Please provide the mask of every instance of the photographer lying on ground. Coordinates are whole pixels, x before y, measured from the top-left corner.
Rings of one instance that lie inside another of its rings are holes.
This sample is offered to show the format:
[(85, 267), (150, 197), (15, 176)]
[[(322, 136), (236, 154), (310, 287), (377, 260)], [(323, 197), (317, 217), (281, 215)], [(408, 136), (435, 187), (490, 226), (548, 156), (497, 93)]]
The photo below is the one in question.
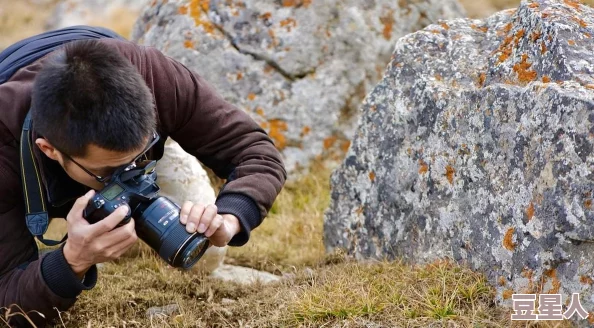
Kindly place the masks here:
[[(29, 317), (40, 327), (71, 306), (82, 291), (93, 288), (98, 277), (95, 264), (117, 259), (137, 241), (135, 219), (117, 228), (130, 209), (123, 205), (98, 223), (90, 224), (82, 215), (91, 198), (107, 184), (115, 170), (140, 158), (157, 159), (162, 158), (165, 140), (170, 137), (227, 182), (220, 192), (215, 204), (198, 205), (187, 202), (182, 205), (180, 217), (187, 231), (203, 233), (214, 246), (241, 246), (248, 241), (250, 231), (261, 223), (285, 182), (286, 174), (280, 155), (270, 138), (246, 113), (223, 100), (201, 76), (152, 48), (140, 46), (122, 39), (109, 30), (86, 27), (73, 27), (26, 39), (0, 53), (0, 226), (0, 308), (18, 304), (24, 311), (39, 311), (45, 318), (30, 312)], [(48, 217), (67, 217), (68, 237), (62, 247), (39, 258), (34, 236), (42, 238), (46, 223), (32, 210), (30, 200), (37, 194)], [(25, 324), (21, 316), (10, 317), (10, 325)], [(24, 175), (28, 157), (36, 173)], [(38, 188), (27, 188), (30, 179), (39, 181)], [(27, 139), (31, 146), (30, 157), (25, 156)], [(30, 111), (31, 130), (25, 118)]]

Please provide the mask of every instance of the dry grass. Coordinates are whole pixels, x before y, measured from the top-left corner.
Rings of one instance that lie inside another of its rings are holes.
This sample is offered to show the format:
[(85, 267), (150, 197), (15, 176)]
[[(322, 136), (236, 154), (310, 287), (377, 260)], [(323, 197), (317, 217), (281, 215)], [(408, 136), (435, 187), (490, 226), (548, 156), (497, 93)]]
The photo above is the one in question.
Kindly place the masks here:
[[(324, 255), (322, 241), (322, 214), (328, 202), (330, 169), (317, 163), (312, 173), (289, 183), (279, 196), (273, 210), (263, 225), (254, 231), (250, 242), (242, 248), (232, 249), (229, 253), (230, 261), (270, 270), (286, 275), (281, 282), (269, 285), (242, 286), (170, 268), (146, 246), (137, 247), (136, 256), (127, 256), (113, 263), (107, 263), (100, 271), (100, 278), (95, 288), (82, 294), (79, 300), (70, 311), (61, 313), (61, 320), (56, 320), (55, 327), (481, 327), (572, 327), (568, 322), (553, 321), (541, 323), (510, 322), (511, 309), (496, 306), (493, 302), (495, 292), (483, 275), (447, 261), (438, 261), (424, 265), (411, 265), (401, 262), (353, 262), (340, 253)], [(162, 307), (170, 304), (178, 304), (179, 310), (168, 316), (146, 317), (146, 310), (152, 307)]]
[(13, 43), (19, 40), (44, 31), (45, 29), (45, 23), (51, 14), (51, 10), (54, 6), (54, 0), (35, 3), (30, 0), (0, 0), (0, 50), (7, 47)]
[(228, 254), (232, 258), (231, 263), (271, 271), (282, 270), (292, 266), (313, 266), (324, 256), (323, 233), (323, 212), (328, 207), (330, 198), (330, 189), (329, 178), (332, 168), (320, 163), (315, 163), (312, 168), (311, 173), (304, 175), (300, 180), (293, 183), (288, 183), (279, 195), (270, 212), (269, 218), (265, 219), (262, 225), (253, 231), (249, 242), (243, 247), (229, 249)]

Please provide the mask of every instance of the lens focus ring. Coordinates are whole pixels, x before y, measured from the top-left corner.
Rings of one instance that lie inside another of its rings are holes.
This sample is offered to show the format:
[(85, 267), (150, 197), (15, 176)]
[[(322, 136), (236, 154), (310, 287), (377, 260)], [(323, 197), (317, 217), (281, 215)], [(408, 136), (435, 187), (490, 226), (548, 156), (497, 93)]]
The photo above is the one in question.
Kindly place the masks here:
[(202, 236), (199, 234), (191, 234), (187, 232), (184, 225), (180, 224), (176, 224), (174, 227), (170, 228), (170, 231), (164, 239), (160, 249), (159, 250), (159, 254), (163, 259), (167, 259), (167, 262), (171, 265), (175, 267), (180, 267), (181, 257), (183, 253), (183, 248), (190, 244), (191, 240), (195, 238), (199, 238)]

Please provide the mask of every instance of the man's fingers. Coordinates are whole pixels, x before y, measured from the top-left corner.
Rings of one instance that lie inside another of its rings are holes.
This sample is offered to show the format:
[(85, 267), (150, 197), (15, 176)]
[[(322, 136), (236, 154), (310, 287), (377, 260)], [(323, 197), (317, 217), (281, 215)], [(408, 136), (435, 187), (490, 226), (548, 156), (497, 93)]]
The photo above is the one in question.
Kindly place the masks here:
[(103, 219), (96, 223), (92, 225), (92, 235), (97, 236), (101, 235), (114, 229), (125, 217), (128, 213), (129, 209), (130, 208), (126, 205), (120, 207)]
[(207, 238), (211, 236), (213, 234), (219, 229), (223, 222), (223, 217), (220, 215), (216, 215), (215, 217), (210, 224), (209, 228), (208, 228), (204, 234)]
[(95, 191), (91, 189), (91, 190), (81, 197), (76, 200), (71, 210), (67, 216), (67, 221), (71, 222), (75, 222), (84, 219), (83, 214), (83, 212), (91, 198), (95, 195)]
[[(138, 239), (135, 233), (131, 235), (126, 234), (125, 237), (118, 242), (111, 244), (104, 249), (104, 256), (111, 260), (119, 258), (122, 255), (131, 247), (132, 247)], [(129, 225), (118, 227), (115, 231), (124, 228)]]
[(133, 218), (127, 224), (123, 225), (105, 233), (99, 237), (101, 240), (101, 244), (109, 246), (106, 247), (110, 247), (123, 241), (132, 238), (136, 239), (137, 238), (135, 230), (135, 222)]
[(186, 224), (188, 220), (187, 220), (193, 206), (193, 203), (189, 201), (185, 201), (182, 206), (180, 212), (180, 222), (185, 225)]
[(205, 210), (205, 206), (201, 204), (197, 204), (192, 207), (188, 217), (188, 221), (186, 227), (187, 232), (192, 233), (194, 233), (199, 225), (201, 221), (201, 218), (204, 214)]
[(216, 217), (218, 209), (215, 204), (209, 204), (205, 209), (203, 214), (198, 225), (197, 232), (200, 233), (204, 233), (208, 228), (215, 217)]

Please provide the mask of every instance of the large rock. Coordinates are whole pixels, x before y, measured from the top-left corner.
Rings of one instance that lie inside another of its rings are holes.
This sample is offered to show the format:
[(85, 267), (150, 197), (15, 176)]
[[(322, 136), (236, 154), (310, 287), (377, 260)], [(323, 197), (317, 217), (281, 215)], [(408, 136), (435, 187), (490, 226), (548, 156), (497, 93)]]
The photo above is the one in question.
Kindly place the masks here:
[(565, 305), (572, 293), (581, 293), (581, 304), (589, 311), (594, 312), (594, 209), (593, 154), (594, 120), (594, 9), (569, 1), (544, 0), (523, 3), (519, 8), (500, 12), (485, 20), (457, 19), (434, 25), (400, 39), (382, 80), (365, 100), (357, 134), (344, 162), (332, 177), (332, 200), (325, 219), (325, 240), (328, 250), (344, 248), (357, 257), (402, 257), (411, 261), (422, 262), (447, 256), (485, 272), (498, 291), (498, 300), (510, 305), (512, 293), (529, 292), (562, 293)]
[(60, 0), (57, 4), (52, 15), (46, 22), (46, 28), (51, 29), (56, 29), (76, 25), (86, 25), (101, 26), (109, 28), (129, 39), (132, 28), (142, 9), (151, 2), (148, 0), (112, 0), (108, 1), (102, 0)]
[(133, 40), (160, 49), (166, 54), (180, 61), (206, 78), (227, 100), (248, 112), (269, 134), (284, 155), (287, 169), (291, 172), (297, 165), (306, 166), (311, 159), (322, 154), (344, 154), (354, 131), (359, 103), (379, 79), (393, 49), (393, 44), (398, 37), (421, 28), (441, 18), (461, 17), (463, 10), (456, 0), (395, 1), (391, 0), (349, 0), (338, 2), (331, 0), (287, 0), (279, 1), (261, 0), (239, 1), (216, 0), (170, 1), (157, 0), (145, 10), (134, 29)]
[[(156, 173), (157, 171), (157, 183), (160, 188), (160, 195), (167, 197), (181, 206), (186, 201), (190, 201), (196, 204), (214, 204), (216, 199), (214, 190), (211, 186), (208, 176), (198, 160), (193, 156), (185, 152), (178, 143), (169, 138), (165, 145), (165, 150), (162, 159), (157, 162)], [(223, 263), (227, 247), (222, 247), (210, 246), (200, 260), (191, 269), (198, 273), (211, 273)]]

